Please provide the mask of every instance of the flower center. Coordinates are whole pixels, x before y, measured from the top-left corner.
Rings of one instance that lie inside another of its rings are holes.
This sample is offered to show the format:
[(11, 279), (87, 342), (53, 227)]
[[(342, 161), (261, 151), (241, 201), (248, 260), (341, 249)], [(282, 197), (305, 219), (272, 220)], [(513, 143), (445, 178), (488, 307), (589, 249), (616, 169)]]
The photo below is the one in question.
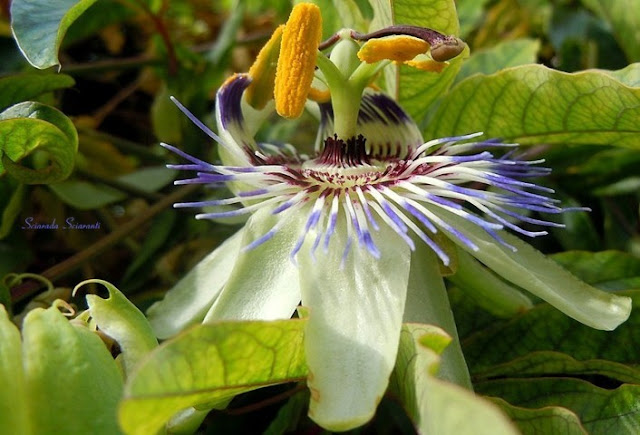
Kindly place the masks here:
[(345, 141), (334, 135), (334, 137), (330, 137), (325, 140), (325, 145), (321, 155), (313, 162), (322, 165), (333, 166), (341, 168), (349, 168), (364, 165), (369, 165), (370, 159), (366, 150), (366, 139), (361, 134), (357, 137), (353, 137)]
[(387, 172), (389, 167), (388, 162), (375, 159), (367, 152), (365, 136), (361, 135), (349, 139), (345, 141), (335, 136), (326, 138), (324, 148), (318, 157), (304, 162), (302, 166), (302, 177), (319, 182), (329, 188), (347, 188), (357, 186), (365, 186), (377, 182)]

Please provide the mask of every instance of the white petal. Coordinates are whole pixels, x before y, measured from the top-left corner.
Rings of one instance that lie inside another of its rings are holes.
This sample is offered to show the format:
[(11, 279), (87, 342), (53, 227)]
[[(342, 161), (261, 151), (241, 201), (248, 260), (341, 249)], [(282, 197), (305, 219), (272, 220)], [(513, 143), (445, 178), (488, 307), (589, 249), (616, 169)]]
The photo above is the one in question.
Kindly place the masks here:
[(478, 247), (478, 251), (473, 251), (454, 237), (452, 238), (457, 244), (505, 279), (527, 290), (548, 302), (569, 316), (593, 328), (605, 330), (613, 330), (628, 318), (631, 308), (631, 299), (604, 292), (592, 287), (578, 279), (555, 262), (549, 259), (526, 243), (506, 232), (501, 232), (500, 236), (509, 244), (518, 249), (514, 252), (501, 245), (480, 228), (460, 217), (437, 207), (429, 206), (429, 209), (472, 240)]
[(367, 148), (376, 150), (371, 154), (378, 155), (391, 155), (406, 156), (408, 147), (415, 149), (423, 143), (423, 139), (418, 127), (408, 114), (403, 111), (396, 101), (383, 93), (367, 90), (364, 94), (361, 104), (358, 121), (358, 133), (367, 138)]
[(202, 321), (228, 279), (238, 256), (243, 238), (243, 231), (242, 229), (228, 239), (200, 262), (167, 293), (164, 299), (153, 304), (147, 311), (148, 319), (157, 337), (163, 339), (174, 335), (191, 325)]
[(533, 304), (528, 296), (516, 287), (497, 276), (460, 247), (457, 247), (458, 267), (456, 274), (448, 277), (449, 281), (454, 283), (462, 292), (479, 306), (496, 316), (504, 318), (510, 318), (531, 308)]
[[(345, 215), (341, 214), (328, 252), (316, 252), (316, 260), (308, 253), (311, 243), (307, 243), (299, 253), (300, 273), (303, 302), (310, 310), (305, 336), (305, 346), (309, 374), (308, 383), (311, 393), (309, 416), (325, 429), (340, 431), (360, 426), (371, 419), (387, 387), (397, 353), (409, 273), (410, 249), (391, 229), (384, 225), (374, 236), (382, 256), (378, 261), (364, 249), (352, 248), (342, 267), (344, 247), (347, 242)], [(315, 236), (311, 235), (307, 238), (312, 242)]]
[(418, 323), (437, 326), (443, 329), (452, 337), (452, 341), (443, 352), (438, 377), (472, 390), (469, 372), (462, 352), (455, 322), (444, 283), (441, 275), (437, 257), (433, 251), (426, 245), (422, 243), (418, 243), (412, 256), (407, 299), (403, 321), (409, 323)]
[[(300, 286), (297, 268), (290, 259), (290, 254), (304, 226), (304, 214), (300, 213), (293, 217), (278, 231), (274, 237), (253, 249), (242, 252), (238, 257), (230, 277), (222, 293), (205, 317), (205, 322), (224, 320), (269, 320), (290, 318), (300, 300)], [(242, 246), (245, 247), (268, 232), (279, 219), (267, 209), (261, 209), (252, 215), (245, 227)]]

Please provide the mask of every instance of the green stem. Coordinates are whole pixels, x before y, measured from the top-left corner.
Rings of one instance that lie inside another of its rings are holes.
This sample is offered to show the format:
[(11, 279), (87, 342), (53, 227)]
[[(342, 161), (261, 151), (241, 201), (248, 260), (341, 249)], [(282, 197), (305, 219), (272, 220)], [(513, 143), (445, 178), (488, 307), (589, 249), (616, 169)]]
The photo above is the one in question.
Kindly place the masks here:
[(334, 63), (323, 54), (318, 52), (317, 65), (324, 75), (327, 84), (331, 92), (331, 100), (334, 113), (334, 130), (338, 137), (344, 140), (350, 139), (356, 135), (357, 131), (357, 121), (362, 93), (364, 88), (360, 87), (358, 83), (352, 84), (347, 80)]
[(351, 86), (360, 87), (363, 89), (372, 82), (373, 77), (381, 71), (381, 70), (392, 62), (388, 60), (383, 60), (378, 62), (369, 64), (370, 63), (363, 62), (359, 65), (357, 69), (353, 72), (348, 81), (353, 85)]

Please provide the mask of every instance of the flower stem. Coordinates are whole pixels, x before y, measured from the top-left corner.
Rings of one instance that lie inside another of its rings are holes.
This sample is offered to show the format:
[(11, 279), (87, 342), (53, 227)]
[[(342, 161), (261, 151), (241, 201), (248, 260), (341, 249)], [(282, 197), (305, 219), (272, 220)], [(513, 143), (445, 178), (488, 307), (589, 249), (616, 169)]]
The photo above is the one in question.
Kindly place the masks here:
[(319, 52), (317, 60), (317, 64), (324, 75), (327, 84), (331, 92), (331, 98), (334, 114), (334, 127), (336, 135), (345, 141), (356, 136), (357, 128), (357, 122), (360, 104), (364, 87), (360, 82), (351, 83), (336, 66), (336, 65), (323, 54)]

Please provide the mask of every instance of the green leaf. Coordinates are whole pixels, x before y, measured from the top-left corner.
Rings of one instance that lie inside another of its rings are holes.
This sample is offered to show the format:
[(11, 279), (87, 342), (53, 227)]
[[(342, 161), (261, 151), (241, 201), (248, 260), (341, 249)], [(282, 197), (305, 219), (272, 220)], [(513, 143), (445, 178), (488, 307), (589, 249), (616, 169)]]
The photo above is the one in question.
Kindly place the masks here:
[(431, 28), (440, 32), (457, 35), (459, 31), (459, 26), (454, 0), (434, 0), (427, 2), (422, 2), (418, 3), (407, 0), (369, 0), (374, 12), (374, 18), (371, 24), (371, 31), (392, 25), (399, 24), (408, 24)]
[(636, 122), (640, 114), (640, 89), (630, 88), (601, 72), (593, 71), (571, 74), (558, 72), (539, 65), (518, 67), (487, 76), (474, 76), (463, 81), (444, 98), (426, 130), (426, 138), (444, 137), (473, 132), (483, 131), (486, 137), (498, 137), (523, 144), (549, 143), (554, 144), (604, 144), (640, 148), (640, 123)]
[(414, 324), (405, 324), (402, 329), (400, 345), (394, 373), (390, 382), (391, 390), (399, 396), (407, 412), (420, 433), (446, 435), (516, 434), (517, 432), (509, 420), (491, 403), (475, 395), (470, 391), (438, 379), (434, 376), (438, 369), (439, 355), (451, 340), (442, 330), (434, 326)]
[(531, 408), (536, 408), (550, 406), (562, 406), (576, 413), (587, 432), (594, 434), (601, 434), (632, 435), (640, 432), (640, 409), (638, 405), (640, 397), (640, 386), (626, 384), (614, 389), (609, 390), (597, 387), (583, 380), (563, 378), (526, 378), (522, 379), (510, 379), (485, 382), (476, 385), (477, 391), (488, 395), (501, 397), (513, 405)]
[(584, 281), (597, 287), (606, 288), (610, 283), (626, 279), (640, 276), (640, 258), (627, 253), (616, 251), (605, 251), (596, 253), (580, 251), (570, 251), (556, 254), (551, 257), (555, 261)]
[(537, 59), (537, 54), (540, 48), (540, 41), (536, 39), (523, 38), (521, 39), (509, 40), (499, 43), (493, 47), (481, 51), (475, 52), (464, 62), (458, 74), (455, 79), (455, 84), (470, 76), (477, 73), (486, 74), (491, 74), (506, 68), (535, 63)]
[(93, 210), (124, 199), (128, 196), (117, 189), (111, 187), (92, 183), (85, 181), (70, 180), (50, 185), (49, 188), (65, 203), (79, 210)]
[[(5, 172), (23, 183), (30, 184), (51, 183), (63, 180), (69, 176), (73, 169), (75, 156), (78, 145), (78, 137), (73, 123), (63, 114), (55, 108), (43, 104), (32, 102), (23, 102), (13, 106), (0, 113), (0, 155), (2, 159), (0, 163), (0, 176)], [(48, 162), (33, 169), (22, 166), (17, 162), (35, 151), (42, 151), (47, 158)]]
[(611, 184), (596, 189), (592, 192), (596, 196), (621, 196), (625, 195), (634, 194), (640, 191), (640, 177), (633, 176)]
[[(431, 105), (440, 95), (446, 91), (453, 81), (461, 66), (463, 58), (469, 54), (467, 49), (462, 54), (450, 61), (449, 65), (440, 73), (422, 71), (405, 66), (390, 65), (384, 69), (385, 86), (387, 93), (393, 96), (419, 125)], [(370, 0), (375, 15), (370, 28), (371, 31), (392, 25), (401, 24), (415, 25), (432, 28), (442, 33), (458, 35), (459, 27), (454, 0), (435, 0), (428, 2), (417, 3), (410, 0)]]
[(546, 164), (554, 169), (554, 176), (558, 178), (556, 183), (567, 191), (571, 191), (574, 195), (583, 196), (587, 191), (597, 192), (599, 187), (606, 186), (629, 177), (635, 177), (638, 173), (637, 169), (640, 164), (640, 154), (636, 149), (583, 145), (575, 146), (549, 148), (545, 154)]
[(631, 87), (640, 87), (640, 63), (633, 63), (624, 68), (620, 70), (614, 71), (601, 71), (607, 74), (624, 84)]
[(640, 16), (637, 11), (640, 11), (640, 0), (582, 0), (584, 4), (610, 24), (618, 42), (626, 54), (629, 61), (633, 62), (640, 61), (640, 34), (637, 29), (640, 28)]
[(29, 419), (34, 434), (53, 433), (86, 433), (110, 435), (120, 433), (116, 417), (116, 409), (122, 390), (122, 377), (112, 357), (101, 339), (87, 328), (74, 326), (60, 313), (56, 307), (45, 310), (35, 309), (26, 316), (23, 325), (23, 362), (29, 411)]
[(576, 414), (565, 408), (554, 406), (549, 406), (537, 409), (530, 409), (511, 405), (507, 402), (498, 398), (490, 398), (491, 401), (498, 405), (507, 416), (516, 424), (523, 435), (557, 434), (568, 435), (588, 435)]
[[(59, 196), (61, 200), (75, 208), (81, 210), (92, 210), (127, 198), (127, 194), (108, 186), (97, 184), (93, 184), (87, 181), (70, 180), (50, 185), (49, 188)], [(143, 168), (139, 170), (122, 176), (116, 177), (118, 181), (132, 185), (148, 192), (154, 192), (169, 184), (175, 177), (175, 171), (167, 169), (163, 166)]]
[(14, 0), (11, 4), (11, 26), (16, 40), (21, 51), (30, 64), (39, 69), (43, 69), (59, 64), (58, 53), (62, 40), (68, 28), (77, 18), (97, 0), (58, 0), (54, 2), (46, 0)]
[(468, 46), (460, 55), (450, 61), (441, 73), (423, 71), (403, 65), (399, 67), (392, 65), (389, 67), (399, 69), (396, 75), (397, 79), (397, 99), (402, 107), (406, 110), (417, 123), (421, 125), (433, 103), (442, 95), (446, 93), (449, 88), (452, 84), (469, 52)]
[(32, 99), (44, 93), (73, 86), (75, 82), (72, 77), (62, 74), (54, 74), (24, 73), (0, 78), (0, 111), (14, 104)]
[(4, 307), (0, 305), (0, 386), (0, 411), (0, 433), (7, 434), (11, 433), (20, 434), (27, 434), (32, 433), (27, 409), (29, 401), (27, 397), (22, 360), (23, 351), (19, 331), (9, 318)]
[(552, 351), (564, 353), (579, 361), (601, 359), (626, 364), (636, 364), (640, 357), (640, 347), (637, 332), (640, 327), (640, 289), (621, 293), (620, 294), (632, 297), (633, 303), (631, 314), (628, 320), (613, 331), (600, 331), (579, 324), (547, 304), (540, 304), (522, 315), (504, 323), (491, 326), (464, 339), (462, 343), (464, 352), (471, 365), (470, 369), (472, 373), (481, 372), (495, 365), (521, 358), (532, 352), (545, 351)]
[(129, 434), (144, 434), (155, 433), (163, 427), (175, 413), (191, 406), (209, 406), (241, 392), (265, 386), (304, 378), (307, 374), (302, 343), (305, 320), (283, 320), (270, 322), (233, 322), (199, 325), (168, 341), (155, 350), (139, 365), (127, 383), (119, 414), (121, 426)]
[(578, 377), (603, 376), (616, 381), (636, 384), (640, 383), (640, 371), (635, 368), (615, 362), (598, 359), (580, 361), (560, 352), (548, 351), (536, 351), (505, 363), (495, 365), (480, 371), (474, 372), (474, 379), (478, 382), (499, 378), (510, 378), (556, 376), (562, 375), (568, 377), (573, 376)]
[(111, 0), (112, 1), (101, 1), (96, 3), (84, 12), (81, 20), (75, 20), (68, 29), (64, 37), (63, 46), (69, 45), (81, 40), (95, 35), (101, 30), (109, 26), (120, 23), (133, 16), (139, 12), (136, 8), (132, 8), (130, 4)]
[(115, 340), (121, 349), (124, 362), (125, 373), (129, 375), (134, 367), (145, 355), (159, 345), (149, 323), (145, 317), (117, 288), (107, 281), (96, 279), (80, 282), (74, 289), (74, 293), (84, 284), (95, 283), (103, 285), (109, 291), (109, 298), (104, 299), (96, 295), (88, 294), (86, 298), (90, 314), (100, 330)]

